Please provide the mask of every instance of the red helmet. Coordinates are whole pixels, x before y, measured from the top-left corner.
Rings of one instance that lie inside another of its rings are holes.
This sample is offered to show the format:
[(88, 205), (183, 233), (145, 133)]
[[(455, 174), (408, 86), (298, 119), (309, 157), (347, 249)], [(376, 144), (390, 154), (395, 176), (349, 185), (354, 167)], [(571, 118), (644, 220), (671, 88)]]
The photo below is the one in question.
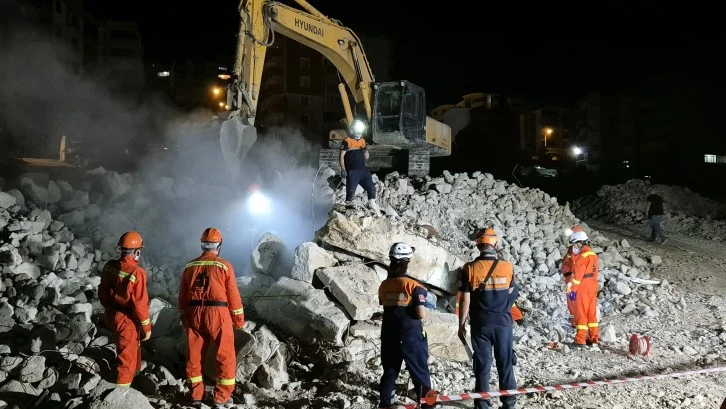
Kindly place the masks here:
[(222, 243), (222, 234), (218, 229), (210, 227), (206, 229), (203, 233), (201, 237), (201, 242), (216, 243)]
[(137, 249), (143, 247), (143, 241), (139, 233), (135, 231), (131, 231), (123, 234), (119, 239), (118, 246), (124, 249)]
[(498, 242), (498, 237), (494, 229), (490, 228), (480, 230), (477, 234), (476, 241), (477, 244), (488, 244), (495, 247)]

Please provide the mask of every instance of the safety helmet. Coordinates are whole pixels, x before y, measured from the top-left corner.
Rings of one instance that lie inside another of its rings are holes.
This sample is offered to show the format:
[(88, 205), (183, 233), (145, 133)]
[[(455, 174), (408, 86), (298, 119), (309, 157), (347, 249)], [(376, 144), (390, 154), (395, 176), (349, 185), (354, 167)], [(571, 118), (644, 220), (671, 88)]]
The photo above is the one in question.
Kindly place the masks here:
[(123, 234), (120, 238), (117, 245), (123, 249), (136, 249), (143, 248), (143, 241), (139, 233), (135, 231), (131, 231)]
[(587, 234), (583, 231), (578, 231), (571, 234), (569, 239), (570, 243), (580, 242), (581, 241), (585, 241), (589, 240)]
[(479, 231), (476, 238), (476, 244), (482, 244), (486, 245), (486, 244), (490, 245), (494, 247), (498, 244), (498, 237), (494, 229), (490, 228), (486, 228)]
[(222, 243), (222, 235), (220, 231), (215, 228), (211, 227), (206, 229), (203, 233), (201, 237), (201, 242), (212, 243)]
[(407, 261), (411, 259), (415, 250), (415, 248), (403, 242), (399, 242), (392, 245), (389, 252), (389, 257), (396, 260), (403, 261)]
[(569, 228), (565, 230), (565, 234), (566, 236), (570, 236), (574, 233), (577, 232), (581, 232), (584, 230), (578, 225), (574, 226), (571, 229)]

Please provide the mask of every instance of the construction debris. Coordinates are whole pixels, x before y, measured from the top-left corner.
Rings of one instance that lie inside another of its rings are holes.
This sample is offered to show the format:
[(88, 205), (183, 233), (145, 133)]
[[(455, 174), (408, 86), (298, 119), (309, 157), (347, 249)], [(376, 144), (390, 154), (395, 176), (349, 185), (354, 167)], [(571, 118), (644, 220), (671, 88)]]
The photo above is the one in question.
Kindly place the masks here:
[[(262, 235), (251, 254), (251, 273), (237, 278), (248, 320), (244, 329), (235, 331), (239, 396), (250, 407), (271, 408), (286, 400), (302, 408), (368, 408), (377, 401), (376, 383), (380, 374), (378, 285), (386, 277), (387, 249), (393, 241), (405, 241), (417, 248), (410, 274), (430, 289), (430, 300), (436, 307), (424, 322), (429, 338), (433, 384), (443, 395), (461, 393), (473, 385), (466, 350), (457, 337), (458, 321), (449, 303), (457, 288), (456, 268), (477, 255), (471, 235), (483, 226), (493, 226), (500, 236), (500, 255), (515, 264), (516, 279), (522, 289), (518, 305), (526, 312), (526, 325), (514, 328), (520, 373), (537, 373), (539, 361), (552, 373), (565, 370), (562, 364), (549, 362), (568, 351), (560, 346), (572, 336), (557, 264), (565, 251), (564, 229), (580, 223), (593, 240), (593, 249), (600, 258), (601, 293), (599, 299), (604, 346), (627, 346), (628, 330), (608, 322), (633, 320), (653, 322), (682, 313), (688, 304), (678, 290), (653, 273), (664, 261), (656, 254), (642, 254), (623, 240), (613, 240), (591, 229), (544, 192), (511, 185), (483, 173), (453, 175), (447, 172), (440, 178), (409, 179), (394, 173), (376, 181), (383, 217), (373, 217), (366, 208), (362, 193), (355, 200), (358, 208), (334, 211), (312, 242), (290, 244), (272, 234)], [(186, 390), (184, 363), (185, 338), (175, 308), (182, 264), (189, 256), (182, 247), (150, 245), (141, 262), (149, 273), (150, 309), (153, 327), (152, 339), (144, 344), (144, 362), (131, 390), (119, 391), (110, 384), (115, 350), (112, 336), (102, 324), (102, 310), (95, 294), (103, 264), (116, 255), (116, 234), (109, 233), (109, 221), (120, 231), (140, 223), (150, 225), (161, 215), (153, 210), (156, 196), (174, 200), (194, 195), (171, 179), (153, 180), (97, 169), (84, 181), (72, 184), (41, 174), (25, 174), (19, 181), (20, 189), (0, 193), (0, 392), (16, 393), (30, 403), (41, 398), (67, 408), (94, 407), (185, 407), (161, 397), (180, 397)], [(726, 322), (723, 329), (698, 331), (702, 346), (688, 346), (703, 357), (726, 344)], [(333, 201), (342, 202), (343, 191), (325, 187), (336, 183), (332, 172), (324, 171), (317, 189)], [(150, 232), (145, 241), (163, 243), (165, 232)], [(210, 359), (204, 373), (212, 380), (214, 362)], [(704, 395), (699, 400), (705, 407), (717, 398)], [(681, 356), (691, 352), (682, 347), (673, 346)]]

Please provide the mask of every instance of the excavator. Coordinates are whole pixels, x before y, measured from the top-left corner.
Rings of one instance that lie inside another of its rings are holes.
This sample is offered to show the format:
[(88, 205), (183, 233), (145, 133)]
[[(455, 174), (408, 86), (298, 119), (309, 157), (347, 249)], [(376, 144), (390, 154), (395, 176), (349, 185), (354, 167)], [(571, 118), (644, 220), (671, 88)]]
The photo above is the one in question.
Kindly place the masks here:
[(227, 108), (221, 113), (220, 140), (223, 159), (231, 171), (237, 171), (258, 136), (255, 125), (266, 52), (275, 40), (275, 34), (281, 34), (319, 52), (337, 68), (340, 80), (339, 87), (345, 118), (342, 122), (349, 128), (330, 131), (327, 148), (320, 151), (320, 165), (338, 169), (339, 145), (351, 130), (361, 131), (369, 146), (371, 169), (391, 168), (403, 171), (411, 176), (423, 176), (429, 173), (431, 157), (448, 156), (451, 152), (451, 127), (426, 116), (425, 89), (404, 80), (377, 84), (360, 40), (354, 32), (336, 20), (326, 17), (305, 0), (295, 0), (302, 10), (272, 0), (241, 0), (239, 7), (241, 21), (238, 36), (238, 46), (232, 73), (227, 84)]

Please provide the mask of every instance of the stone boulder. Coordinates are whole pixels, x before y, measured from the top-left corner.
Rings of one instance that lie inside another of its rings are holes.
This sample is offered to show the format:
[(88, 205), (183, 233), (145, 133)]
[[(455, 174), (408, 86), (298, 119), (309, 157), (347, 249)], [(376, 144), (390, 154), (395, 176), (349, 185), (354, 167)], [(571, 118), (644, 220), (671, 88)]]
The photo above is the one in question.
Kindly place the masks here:
[(335, 299), (342, 304), (345, 310), (353, 320), (357, 321), (370, 319), (373, 314), (382, 310), (378, 298), (378, 288), (381, 282), (375, 271), (364, 264), (357, 263), (343, 266), (325, 268), (317, 270), (316, 275), (329, 290)]

